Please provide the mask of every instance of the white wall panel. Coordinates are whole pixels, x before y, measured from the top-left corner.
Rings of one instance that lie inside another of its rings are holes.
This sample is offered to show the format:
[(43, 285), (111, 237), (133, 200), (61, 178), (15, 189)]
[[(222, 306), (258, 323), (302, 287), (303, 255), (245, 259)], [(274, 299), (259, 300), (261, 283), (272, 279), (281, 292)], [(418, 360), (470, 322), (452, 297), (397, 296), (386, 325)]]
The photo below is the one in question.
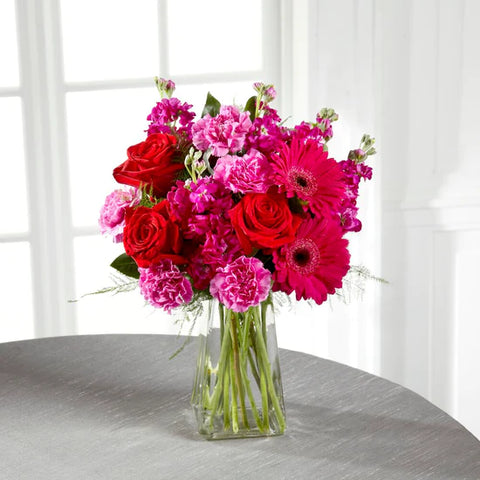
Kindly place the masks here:
[(453, 172), (459, 167), (459, 136), (461, 125), (458, 120), (461, 116), (461, 96), (463, 84), (463, 36), (464, 0), (457, 0), (453, 2), (449, 0), (440, 0), (435, 3), (434, 15), (437, 20), (436, 28), (432, 30), (436, 35), (436, 80), (435, 84), (436, 96), (435, 118), (436, 122), (436, 150), (433, 156), (434, 164), (434, 171), (439, 187), (446, 179), (445, 174)]
[(479, 379), (480, 367), (479, 343), (480, 335), (480, 317), (478, 299), (480, 256), (480, 229), (458, 233), (455, 268), (455, 321), (453, 342), (455, 342), (454, 375), (454, 385), (453, 414), (480, 439), (480, 422), (478, 410), (480, 395), (480, 383)]
[(477, 406), (480, 400), (480, 353), (471, 339), (479, 337), (480, 316), (477, 312), (478, 300), (474, 293), (479, 284), (474, 272), (480, 271), (479, 247), (480, 209), (479, 151), (480, 99), (478, 88), (480, 76), (480, 61), (478, 56), (480, 3), (468, 0), (422, 0), (402, 2), (386, 1), (376, 3), (376, 56), (379, 76), (378, 117), (381, 126), (382, 190), (382, 274), (392, 283), (382, 290), (381, 321), (381, 374), (418, 392), (465, 423), (470, 430), (480, 435), (480, 419)]
[(429, 396), (433, 402), (465, 424), (474, 434), (480, 437), (480, 418), (478, 414), (478, 404), (480, 397), (480, 383), (479, 379), (480, 361), (478, 342), (480, 335), (480, 315), (478, 311), (478, 272), (480, 265), (480, 228), (475, 229), (453, 229), (434, 232), (434, 244), (433, 295), (430, 343), (431, 347), (430, 376), (430, 389)]
[(404, 326), (404, 348), (403, 352), (404, 372), (403, 383), (416, 392), (426, 397), (429, 395), (429, 344), (431, 307), (430, 300), (432, 284), (432, 232), (430, 228), (422, 226), (414, 228), (407, 228), (405, 234), (405, 257), (401, 267), (404, 272), (405, 285), (403, 302), (404, 306), (404, 319), (398, 319)]
[[(480, 96), (478, 93), (480, 82), (480, 63), (479, 46), (480, 36), (478, 30), (478, 25), (480, 17), (480, 3), (476, 0), (467, 0), (465, 5), (462, 36), (463, 42), (463, 51), (462, 74), (463, 82), (461, 96), (460, 129), (459, 135), (460, 139), (459, 144), (461, 155), (460, 160), (463, 168), (480, 174), (480, 162), (478, 161), (480, 149), (480, 136), (478, 133), (480, 130)], [(476, 194), (480, 194), (477, 189)]]
[(453, 413), (455, 343), (454, 339), (455, 323), (455, 270), (456, 232), (442, 231), (433, 232), (433, 249), (434, 263), (432, 271), (431, 313), (429, 346), (430, 354), (430, 373), (428, 398), (447, 412)]

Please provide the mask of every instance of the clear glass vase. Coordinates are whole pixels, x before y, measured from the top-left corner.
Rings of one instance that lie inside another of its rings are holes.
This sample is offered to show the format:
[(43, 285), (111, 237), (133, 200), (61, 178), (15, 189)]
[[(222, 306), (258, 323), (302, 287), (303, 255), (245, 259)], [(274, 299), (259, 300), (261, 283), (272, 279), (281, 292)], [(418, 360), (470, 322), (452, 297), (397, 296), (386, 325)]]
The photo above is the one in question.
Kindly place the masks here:
[(210, 439), (236, 438), (281, 435), (285, 429), (285, 412), (278, 351), (272, 301), (268, 299), (261, 304), (243, 313), (237, 313), (230, 310), (216, 300), (210, 300), (208, 306), (207, 325), (203, 326), (199, 338), (200, 346), (191, 402), (197, 420), (199, 433)]

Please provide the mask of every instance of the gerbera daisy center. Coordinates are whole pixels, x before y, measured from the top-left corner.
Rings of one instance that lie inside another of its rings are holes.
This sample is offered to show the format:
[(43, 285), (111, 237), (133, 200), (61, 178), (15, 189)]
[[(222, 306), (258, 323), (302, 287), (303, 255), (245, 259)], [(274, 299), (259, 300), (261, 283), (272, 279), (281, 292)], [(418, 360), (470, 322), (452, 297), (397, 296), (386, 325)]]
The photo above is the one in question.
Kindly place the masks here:
[(303, 238), (294, 242), (287, 250), (286, 258), (288, 267), (302, 274), (308, 275), (315, 271), (320, 263), (320, 252), (318, 247), (312, 239), (308, 238)]
[(290, 183), (290, 187), (295, 191), (303, 193), (305, 195), (309, 196), (313, 194), (317, 191), (317, 181), (315, 177), (311, 171), (295, 166), (290, 169), (288, 177), (288, 182)]
[(310, 257), (309, 251), (306, 249), (300, 249), (294, 252), (294, 260), (298, 266), (303, 266), (307, 264), (308, 264)]

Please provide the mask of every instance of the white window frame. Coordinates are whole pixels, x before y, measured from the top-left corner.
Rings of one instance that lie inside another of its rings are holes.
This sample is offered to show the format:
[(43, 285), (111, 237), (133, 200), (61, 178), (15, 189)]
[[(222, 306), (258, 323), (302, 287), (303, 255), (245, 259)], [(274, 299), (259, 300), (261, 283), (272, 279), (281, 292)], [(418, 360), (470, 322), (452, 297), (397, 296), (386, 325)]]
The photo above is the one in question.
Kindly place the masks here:
[[(21, 97), (22, 105), (29, 218), (29, 230), (25, 233), (0, 234), (0, 243), (17, 242), (29, 242), (31, 250), (31, 261), (33, 292), (34, 337), (39, 337), (77, 334), (76, 304), (66, 301), (76, 297), (73, 246), (75, 238), (99, 233), (96, 227), (74, 227), (72, 223), (68, 153), (66, 95), (70, 92), (137, 88), (153, 85), (151, 78), (126, 79), (84, 82), (64, 82), (60, 5), (59, 0), (16, 0), (20, 84), (19, 88), (0, 88), (0, 97)], [(176, 76), (174, 80), (178, 84), (198, 84), (214, 82), (227, 82), (268, 78), (280, 88), (281, 29), (280, 20), (285, 1), (261, 0), (263, 8), (263, 67), (260, 71)], [(158, 0), (158, 10), (160, 70), (162, 76), (168, 77), (168, 49), (167, 0)]]

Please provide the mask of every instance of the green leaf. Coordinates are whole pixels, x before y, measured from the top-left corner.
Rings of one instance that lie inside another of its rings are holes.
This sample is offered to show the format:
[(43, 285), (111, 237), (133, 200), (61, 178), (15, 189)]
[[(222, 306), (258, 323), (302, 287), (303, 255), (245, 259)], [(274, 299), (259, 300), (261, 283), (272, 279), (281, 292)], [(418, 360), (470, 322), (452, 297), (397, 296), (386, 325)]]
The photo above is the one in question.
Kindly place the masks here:
[(251, 96), (247, 101), (244, 110), (245, 112), (249, 112), (251, 121), (253, 122), (255, 118), (256, 106), (257, 96)]
[(137, 265), (133, 258), (124, 253), (119, 256), (112, 262), (110, 266), (126, 276), (138, 279), (140, 276)]
[(213, 95), (212, 95), (208, 91), (206, 102), (201, 116), (203, 117), (207, 114), (208, 114), (212, 117), (217, 116), (220, 110), (221, 104)]

